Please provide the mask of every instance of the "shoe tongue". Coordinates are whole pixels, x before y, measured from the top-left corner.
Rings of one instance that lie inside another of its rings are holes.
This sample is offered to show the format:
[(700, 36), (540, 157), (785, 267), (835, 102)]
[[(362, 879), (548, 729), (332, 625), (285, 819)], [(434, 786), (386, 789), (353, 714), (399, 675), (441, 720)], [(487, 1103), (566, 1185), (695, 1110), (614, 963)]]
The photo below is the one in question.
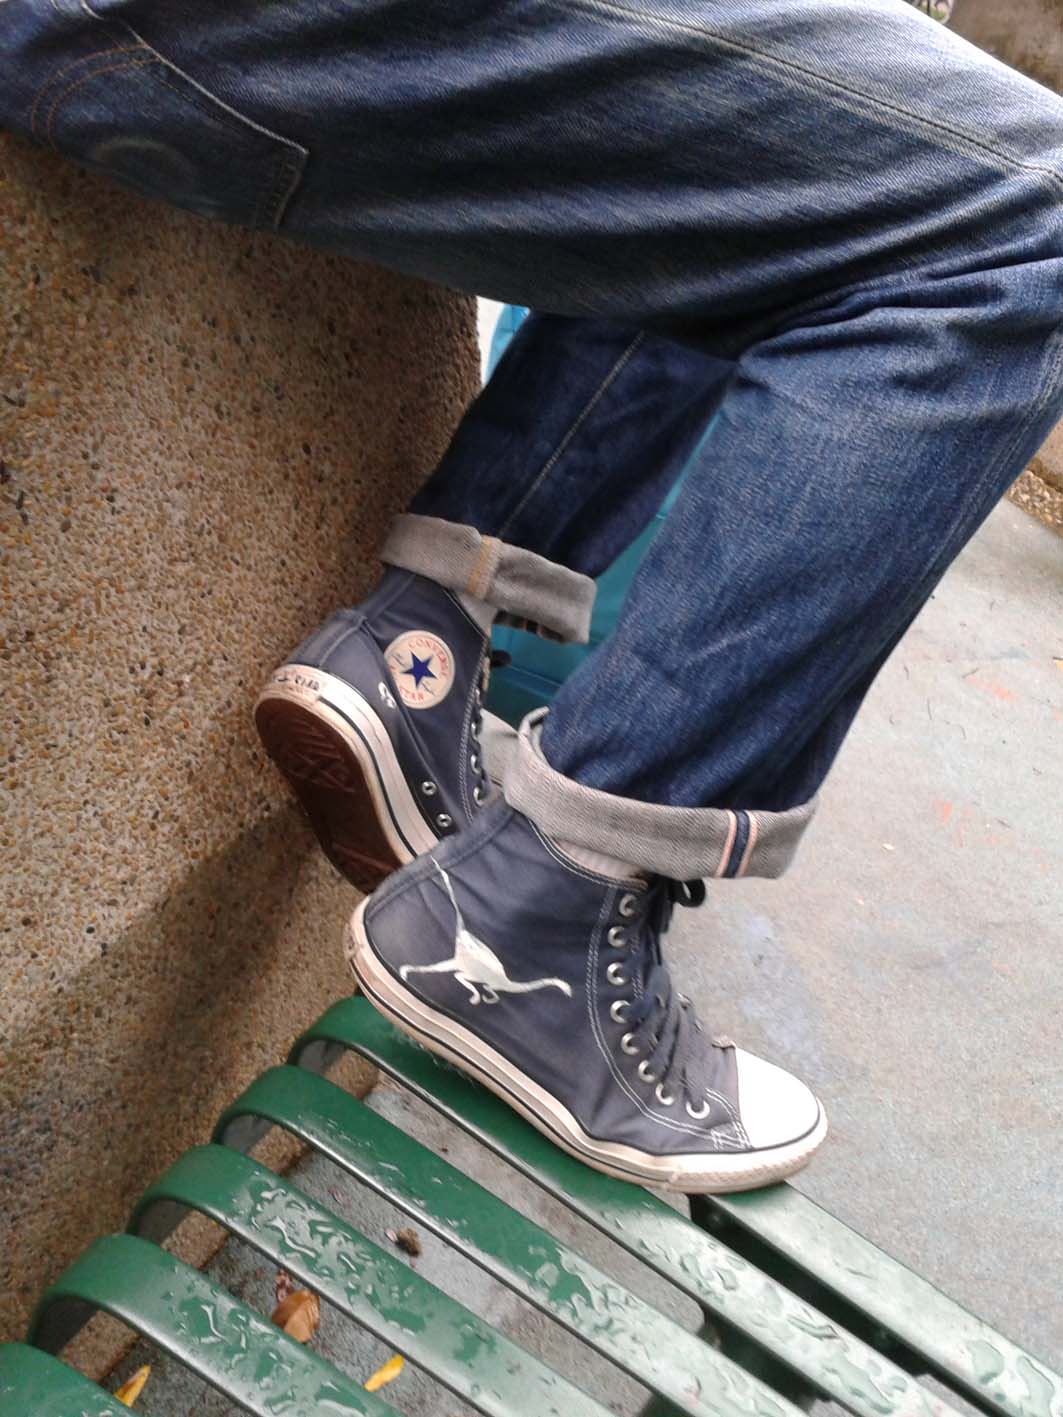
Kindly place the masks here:
[(596, 873), (618, 881), (633, 882), (645, 882), (648, 876), (640, 867), (627, 861), (568, 842), (558, 838), (555, 843), (561, 852), (575, 864)]

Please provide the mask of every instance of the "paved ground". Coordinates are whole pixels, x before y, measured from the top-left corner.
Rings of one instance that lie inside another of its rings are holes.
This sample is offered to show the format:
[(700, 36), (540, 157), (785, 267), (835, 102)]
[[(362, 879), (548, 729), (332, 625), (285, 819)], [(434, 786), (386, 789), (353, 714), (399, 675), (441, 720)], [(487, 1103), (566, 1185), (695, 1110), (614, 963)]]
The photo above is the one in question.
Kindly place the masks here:
[[(815, 1084), (827, 1102), (835, 1130), (824, 1152), (798, 1182), (801, 1188), (1057, 1366), (1063, 1354), (1063, 1179), (1063, 843), (1060, 750), (1063, 739), (1063, 541), (1009, 505), (1002, 505), (956, 566), (881, 677), (827, 787), (820, 815), (794, 870), (783, 882), (721, 885), (701, 912), (679, 912), (670, 950), (678, 972), (715, 1027), (792, 1066)], [(442, 1246), (427, 1239), (419, 1269), (586, 1383), (599, 1380), (599, 1367), (546, 1323)], [(627, 1266), (609, 1244), (559, 1215), (537, 1192), (450, 1135), (449, 1159), (470, 1168), (519, 1207), (549, 1221), (622, 1276)], [(377, 1240), (400, 1219), (347, 1184), (325, 1162), (303, 1165), (299, 1184), (337, 1204)], [(230, 1410), (219, 1400), (159, 1367), (144, 1412), (215, 1417)], [(318, 1345), (354, 1372), (368, 1375), (388, 1353), (326, 1312)], [(403, 1410), (424, 1417), (457, 1417), (465, 1408), (408, 1370), (387, 1395)], [(254, 1303), (268, 1308), (272, 1276), (255, 1258), (230, 1246), (217, 1271)], [(386, 1087), (374, 1104), (416, 1132), (440, 1141), (439, 1123)], [(610, 1380), (604, 1395), (619, 1413), (635, 1412), (641, 1393), (628, 1380)], [(654, 1281), (642, 1291), (693, 1326), (691, 1306)]]

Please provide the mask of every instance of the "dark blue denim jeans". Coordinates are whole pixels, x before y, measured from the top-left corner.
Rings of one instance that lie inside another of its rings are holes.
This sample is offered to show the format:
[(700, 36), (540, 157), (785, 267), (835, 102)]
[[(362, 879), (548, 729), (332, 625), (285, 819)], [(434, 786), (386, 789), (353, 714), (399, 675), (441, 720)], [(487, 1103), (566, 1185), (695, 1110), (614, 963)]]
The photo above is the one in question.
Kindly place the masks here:
[(415, 509), (467, 522), (593, 572), (643, 525), (680, 465), (691, 462), (681, 497), (634, 583), (618, 633), (566, 684), (547, 722), (542, 745), (553, 766), (586, 784), (652, 802), (772, 809), (812, 796), (872, 678), (942, 573), (1063, 410), (1063, 104), (897, 0), (350, 0), (0, 0), (0, 121), (122, 180), (202, 213), (268, 229), (546, 313), (522, 334)]

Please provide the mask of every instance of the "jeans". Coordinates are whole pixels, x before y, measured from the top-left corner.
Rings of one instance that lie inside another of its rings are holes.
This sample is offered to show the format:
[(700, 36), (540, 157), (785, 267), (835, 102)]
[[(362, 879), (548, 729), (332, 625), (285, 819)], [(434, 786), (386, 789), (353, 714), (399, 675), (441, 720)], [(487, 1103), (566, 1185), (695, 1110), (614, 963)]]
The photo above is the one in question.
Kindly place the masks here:
[(897, 0), (444, 0), (430, 9), (411, 0), (311, 0), (305, 4), (199, 0), (1, 0), (0, 121), (141, 189), (205, 214), (270, 230), (544, 313), (522, 330), (413, 510), (467, 523), (594, 574), (640, 530), (684, 464), (683, 492), (635, 579), (617, 633), (562, 688), (543, 730), (541, 749), (554, 769), (588, 787), (656, 804), (778, 811), (812, 799), (872, 679), (946, 568), (1063, 412), (1063, 103)]

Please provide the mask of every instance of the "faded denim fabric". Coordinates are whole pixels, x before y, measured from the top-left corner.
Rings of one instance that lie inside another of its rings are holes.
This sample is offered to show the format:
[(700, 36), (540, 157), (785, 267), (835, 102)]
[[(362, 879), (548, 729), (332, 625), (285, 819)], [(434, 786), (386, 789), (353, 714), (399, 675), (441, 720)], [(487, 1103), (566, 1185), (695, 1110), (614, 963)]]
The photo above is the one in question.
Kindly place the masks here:
[[(329, 0), (263, 5), (227, 0), (8, 0), (0, 6), (0, 121), (139, 187), (206, 214), (261, 227), (540, 312), (538, 355), (473, 409), (440, 478), (413, 510), (474, 526), (591, 574), (646, 522), (678, 467), (694, 459), (674, 510), (639, 571), (617, 633), (566, 683), (543, 729), (542, 750), (553, 768), (587, 786), (660, 804), (780, 811), (811, 799), (872, 677), (959, 550), (1063, 410), (1063, 103), (898, 0), (452, 0), (430, 7), (404, 0)], [(679, 378), (639, 361), (653, 347)]]

